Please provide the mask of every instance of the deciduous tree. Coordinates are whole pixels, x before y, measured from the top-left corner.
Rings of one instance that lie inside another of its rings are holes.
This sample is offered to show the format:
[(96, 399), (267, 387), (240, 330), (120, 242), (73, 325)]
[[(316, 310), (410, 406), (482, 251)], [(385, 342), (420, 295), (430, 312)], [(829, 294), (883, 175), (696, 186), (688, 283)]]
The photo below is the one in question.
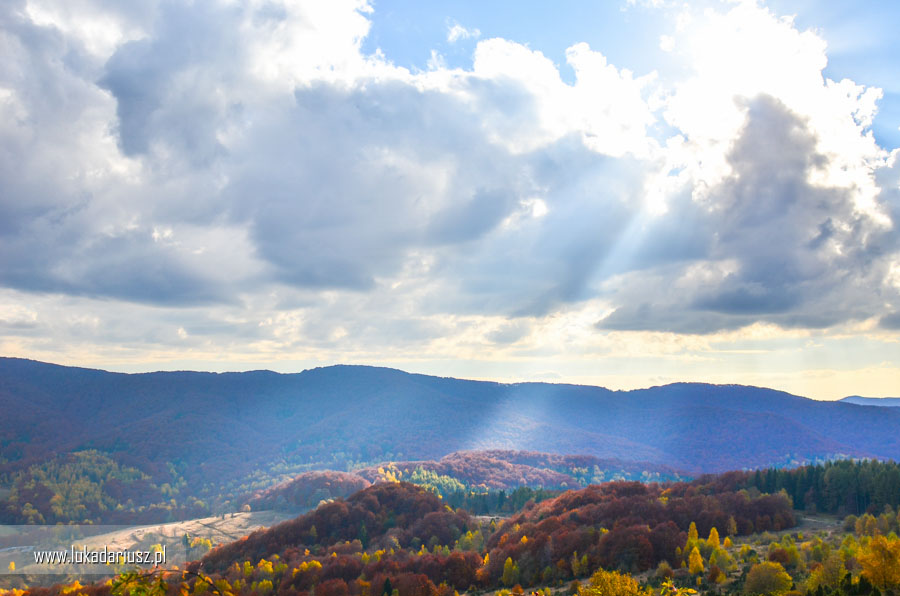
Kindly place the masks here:
[(578, 587), (578, 596), (650, 596), (650, 590), (641, 587), (637, 581), (629, 575), (620, 573), (613, 571), (607, 571), (600, 569), (591, 576), (587, 585)]
[(753, 565), (750, 570), (745, 581), (744, 590), (746, 594), (755, 595), (769, 595), (776, 596), (784, 593), (791, 589), (793, 582), (792, 578), (784, 569), (782, 565), (776, 562), (767, 561)]
[(695, 546), (692, 550), (689, 556), (689, 572), (693, 575), (701, 574), (704, 570), (703, 560), (698, 548)]
[(857, 557), (862, 569), (862, 574), (874, 585), (883, 590), (891, 589), (900, 585), (900, 539), (889, 539), (877, 534), (872, 538), (867, 546), (863, 547)]

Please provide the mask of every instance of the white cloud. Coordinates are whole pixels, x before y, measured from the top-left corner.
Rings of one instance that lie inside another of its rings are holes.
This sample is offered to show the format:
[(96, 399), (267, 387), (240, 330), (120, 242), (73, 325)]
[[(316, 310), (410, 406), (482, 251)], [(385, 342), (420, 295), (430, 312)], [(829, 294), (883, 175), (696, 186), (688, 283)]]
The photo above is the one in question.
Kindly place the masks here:
[(584, 43), (574, 45), (566, 50), (567, 63), (575, 70), (576, 80), (574, 85), (565, 84), (561, 79), (557, 67), (541, 53), (514, 42), (496, 38), (479, 42), (476, 49), (471, 81), (480, 83), (475, 87), (469, 84), (470, 101), (482, 103), (486, 99), (506, 99), (505, 104), (492, 102), (479, 106), (495, 142), (503, 144), (516, 153), (531, 151), (554, 142), (567, 135), (578, 135), (591, 150), (615, 156), (622, 156), (629, 153), (645, 156), (655, 144), (646, 136), (646, 128), (655, 120), (645, 98), (646, 87), (654, 78), (653, 74), (635, 79), (629, 71), (610, 65), (601, 53), (593, 51)]
[(666, 120), (685, 134), (688, 142), (684, 164), (706, 188), (717, 183), (729, 173), (725, 155), (745, 120), (747, 101), (763, 94), (776, 98), (792, 111), (808, 119), (810, 130), (817, 138), (817, 150), (829, 160), (828, 166), (809, 174), (824, 184), (856, 189), (854, 201), (872, 211), (872, 169), (883, 164), (885, 155), (867, 131), (881, 91), (845, 81), (838, 83), (825, 79), (821, 73), (827, 62), (825, 41), (813, 32), (798, 30), (791, 18), (779, 17), (753, 1), (743, 1), (724, 13), (707, 10), (701, 15), (681, 16), (674, 38), (679, 47), (684, 47), (683, 58), (695, 74), (676, 85), (664, 111)]
[(675, 47), (675, 40), (673, 36), (667, 35), (661, 35), (659, 39), (659, 46), (663, 51), (668, 52), (672, 52)]
[(478, 28), (468, 29), (459, 24), (454, 22), (448, 26), (447, 41), (451, 43), (454, 43), (462, 39), (478, 38), (482, 34)]

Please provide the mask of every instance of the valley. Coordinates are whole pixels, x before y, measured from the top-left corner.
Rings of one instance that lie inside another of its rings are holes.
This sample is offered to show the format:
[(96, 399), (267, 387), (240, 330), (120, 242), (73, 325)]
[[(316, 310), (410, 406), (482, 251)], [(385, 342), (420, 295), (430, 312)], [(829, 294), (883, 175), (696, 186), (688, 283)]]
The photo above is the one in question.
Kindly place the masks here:
[[(0, 419), (0, 520), (4, 523), (101, 523), (126, 525), (167, 522), (235, 512), (270, 488), (307, 472), (349, 473), (368, 482), (398, 477), (442, 487), (442, 492), (507, 492), (521, 486), (559, 491), (614, 479), (667, 482), (731, 470), (781, 468), (845, 458), (900, 459), (900, 410), (812, 400), (768, 389), (731, 385), (677, 384), (632, 391), (611, 391), (598, 387), (534, 383), (504, 384), (415, 375), (392, 369), (339, 365), (287, 375), (263, 371), (218, 374), (189, 372), (124, 374), (60, 366), (21, 359), (0, 358), (0, 405), (7, 415)], [(299, 505), (305, 509), (341, 492), (326, 491)]]

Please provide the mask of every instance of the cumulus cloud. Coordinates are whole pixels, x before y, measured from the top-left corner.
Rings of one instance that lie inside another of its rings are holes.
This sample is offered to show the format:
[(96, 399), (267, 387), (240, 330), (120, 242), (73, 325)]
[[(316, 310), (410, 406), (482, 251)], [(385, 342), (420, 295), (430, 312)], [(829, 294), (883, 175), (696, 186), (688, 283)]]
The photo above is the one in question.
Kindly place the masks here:
[[(674, 81), (612, 64), (600, 49), (576, 42), (565, 52), (575, 80), (564, 83), (558, 64), (524, 44), (497, 38), (478, 40), (471, 69), (451, 69), (438, 62), (422, 73), (399, 68), (381, 53), (362, 54), (372, 6), (360, 1), (326, 3), (271, 2), (119, 3), (85, 0), (75, 3), (20, 1), (3, 5), (0, 77), (0, 283), (8, 293), (5, 327), (41, 329), (43, 318), (15, 306), (29, 295), (85, 301), (78, 311), (87, 320), (96, 300), (110, 300), (109, 341), (121, 341), (129, 307), (159, 322), (167, 331), (139, 328), (156, 342), (212, 352), (228, 334), (248, 340), (263, 354), (340, 346), (347, 352), (388, 345), (420, 350), (534, 343), (543, 322), (575, 312), (590, 337), (614, 330), (703, 334), (767, 323), (786, 328), (817, 329), (870, 320), (894, 330), (900, 306), (897, 167), (869, 133), (880, 91), (823, 77), (826, 48), (820, 38), (752, 3), (684, 18), (665, 38), (665, 48), (685, 62), (688, 77)], [(448, 41), (479, 37), (479, 31), (452, 24)]]
[[(756, 321), (772, 322), (784, 327), (824, 328), (844, 322), (878, 317), (885, 300), (896, 301), (896, 289), (886, 283), (890, 262), (886, 257), (896, 251), (896, 233), (856, 207), (849, 189), (819, 186), (810, 182), (811, 170), (829, 167), (827, 158), (816, 151), (816, 140), (805, 121), (770, 96), (760, 96), (748, 105), (747, 121), (726, 160), (732, 172), (710, 191), (703, 229), (709, 234), (709, 249), (702, 260), (659, 272), (657, 282), (648, 286), (648, 278), (618, 280), (617, 295), (630, 294), (632, 299), (598, 324), (605, 329), (665, 329), (682, 332), (708, 332), (748, 325)], [(653, 285), (669, 287), (666, 293), (654, 291)]]

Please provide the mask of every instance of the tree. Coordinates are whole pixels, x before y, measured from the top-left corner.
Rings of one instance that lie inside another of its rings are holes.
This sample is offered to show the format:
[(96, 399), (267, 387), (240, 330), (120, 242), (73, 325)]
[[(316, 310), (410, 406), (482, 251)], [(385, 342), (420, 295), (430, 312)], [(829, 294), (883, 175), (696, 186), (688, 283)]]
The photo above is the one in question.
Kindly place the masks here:
[(744, 590), (746, 594), (757, 595), (779, 595), (784, 593), (791, 589), (793, 582), (792, 578), (784, 569), (782, 565), (776, 562), (766, 561), (761, 563), (753, 565), (748, 574), (744, 586)]
[(807, 591), (815, 591), (821, 586), (827, 588), (838, 588), (847, 571), (841, 556), (839, 552), (833, 552), (823, 561), (822, 565), (812, 571), (807, 582)]
[(732, 536), (737, 534), (737, 525), (734, 516), (729, 516), (727, 523), (726, 530), (726, 536)]
[(512, 559), (511, 557), (508, 557), (505, 562), (501, 580), (504, 585), (512, 586), (518, 583), (519, 575), (519, 569), (516, 563)]
[(710, 531), (709, 537), (706, 543), (713, 549), (718, 549), (721, 545), (718, 530), (713, 526)]
[(629, 575), (616, 572), (599, 569), (590, 578), (587, 585), (578, 587), (578, 596), (650, 596), (650, 590), (641, 587), (637, 581)]
[(699, 536), (696, 524), (693, 520), (690, 524), (688, 534), (688, 543), (698, 540)]
[(689, 572), (693, 575), (701, 574), (704, 570), (703, 560), (698, 548), (695, 546), (692, 550), (689, 556)]
[(884, 590), (900, 585), (900, 540), (884, 538), (886, 537), (880, 535), (872, 537), (867, 546), (863, 547), (857, 557), (862, 569), (862, 574), (874, 585)]
[(658, 564), (655, 575), (663, 580), (673, 578), (674, 572), (670, 565), (667, 561), (663, 560)]

